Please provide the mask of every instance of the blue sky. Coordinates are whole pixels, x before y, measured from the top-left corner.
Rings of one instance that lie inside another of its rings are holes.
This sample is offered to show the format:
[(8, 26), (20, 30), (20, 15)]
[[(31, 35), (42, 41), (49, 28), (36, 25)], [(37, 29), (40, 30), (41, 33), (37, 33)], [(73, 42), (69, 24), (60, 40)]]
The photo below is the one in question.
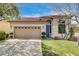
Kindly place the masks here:
[[(18, 3), (20, 4), (16, 4), (18, 5), (20, 9), (19, 9), (21, 17), (22, 16), (27, 16), (25, 17), (32, 16), (38, 16), (51, 15), (56, 13), (52, 10), (57, 6), (62, 6), (62, 4), (57, 4), (59, 3), (55, 4), (57, 3)], [(51, 8), (53, 9), (50, 9)]]

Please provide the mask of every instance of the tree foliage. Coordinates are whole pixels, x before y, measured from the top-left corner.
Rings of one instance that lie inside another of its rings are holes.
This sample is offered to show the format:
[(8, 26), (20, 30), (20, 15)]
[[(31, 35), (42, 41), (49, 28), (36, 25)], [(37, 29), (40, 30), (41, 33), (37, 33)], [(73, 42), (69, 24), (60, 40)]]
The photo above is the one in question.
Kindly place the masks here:
[(0, 6), (0, 19), (14, 19), (19, 18), (19, 8), (16, 4), (12, 3), (14, 4), (8, 3), (1, 3)]
[(6, 35), (5, 31), (0, 31), (0, 40), (5, 40), (6, 39)]
[(74, 31), (72, 27), (71, 26), (69, 30), (70, 36), (70, 38), (72, 38), (74, 34)]
[(67, 15), (71, 17), (71, 20), (73, 20), (77, 22), (78, 24), (79, 22), (79, 3), (64, 3), (62, 7), (60, 6), (55, 7), (54, 10), (54, 11), (62, 14)]
[(79, 26), (76, 24), (72, 24), (71, 27), (73, 28), (74, 32), (78, 32), (79, 30)]

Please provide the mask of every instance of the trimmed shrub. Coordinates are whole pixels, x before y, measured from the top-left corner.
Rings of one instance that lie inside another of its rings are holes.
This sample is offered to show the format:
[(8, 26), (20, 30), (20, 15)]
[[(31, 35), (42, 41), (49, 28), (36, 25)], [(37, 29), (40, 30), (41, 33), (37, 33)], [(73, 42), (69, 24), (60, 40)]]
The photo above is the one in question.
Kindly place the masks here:
[(41, 38), (44, 39), (46, 38), (46, 33), (44, 32), (40, 33), (42, 34)]
[(71, 26), (69, 30), (70, 34), (70, 38), (72, 38), (74, 34), (74, 30)]
[(13, 38), (13, 32), (10, 33), (10, 38)]
[(43, 39), (46, 37), (42, 36), (40, 37)]
[(44, 32), (42, 32), (42, 35), (46, 35), (46, 33)]
[(5, 31), (0, 31), (0, 40), (5, 40), (6, 39), (6, 35)]
[(58, 56), (58, 54), (57, 54), (53, 52), (52, 53), (52, 48), (51, 47), (46, 45), (43, 43), (42, 44), (42, 52), (43, 56)]
[(8, 32), (7, 34), (6, 32), (6, 38), (10, 37), (9, 36)]
[(11, 32), (10, 35), (13, 35), (13, 32)]

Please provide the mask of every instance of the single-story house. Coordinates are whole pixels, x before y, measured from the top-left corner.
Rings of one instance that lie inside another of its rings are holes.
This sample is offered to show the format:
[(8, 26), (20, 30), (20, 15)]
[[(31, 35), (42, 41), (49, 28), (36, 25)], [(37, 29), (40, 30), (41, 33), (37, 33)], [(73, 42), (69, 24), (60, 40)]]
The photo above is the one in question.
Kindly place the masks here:
[[(64, 34), (69, 32), (68, 26), (64, 26), (69, 22), (71, 21), (69, 19), (71, 18), (65, 15), (51, 15), (49, 16), (35, 17), (24, 17), (20, 19), (22, 20), (11, 20), (7, 21), (9, 25), (8, 27), (10, 27), (10, 29), (8, 29), (10, 33), (11, 31), (13, 34), (12, 33), (13, 38), (41, 38), (41, 33), (44, 32), (46, 33), (46, 37), (49, 38), (60, 37), (61, 39), (61, 34), (63, 34), (64, 36)], [(4, 27), (3, 24), (0, 23), (2, 27)], [(7, 27), (7, 25), (4, 26)], [(62, 20), (64, 21), (61, 21)]]

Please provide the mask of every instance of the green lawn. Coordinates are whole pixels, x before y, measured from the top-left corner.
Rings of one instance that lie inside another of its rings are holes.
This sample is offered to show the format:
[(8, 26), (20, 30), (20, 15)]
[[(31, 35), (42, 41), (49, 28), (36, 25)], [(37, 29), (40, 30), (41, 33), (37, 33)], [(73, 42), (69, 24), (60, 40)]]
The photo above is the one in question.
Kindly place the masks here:
[(61, 40), (42, 40), (42, 41), (46, 46), (50, 46), (52, 50), (50, 50), (56, 54), (60, 55), (61, 56), (71, 56), (76, 55), (74, 56), (79, 56), (79, 47), (77, 46), (77, 42), (73, 41)]

